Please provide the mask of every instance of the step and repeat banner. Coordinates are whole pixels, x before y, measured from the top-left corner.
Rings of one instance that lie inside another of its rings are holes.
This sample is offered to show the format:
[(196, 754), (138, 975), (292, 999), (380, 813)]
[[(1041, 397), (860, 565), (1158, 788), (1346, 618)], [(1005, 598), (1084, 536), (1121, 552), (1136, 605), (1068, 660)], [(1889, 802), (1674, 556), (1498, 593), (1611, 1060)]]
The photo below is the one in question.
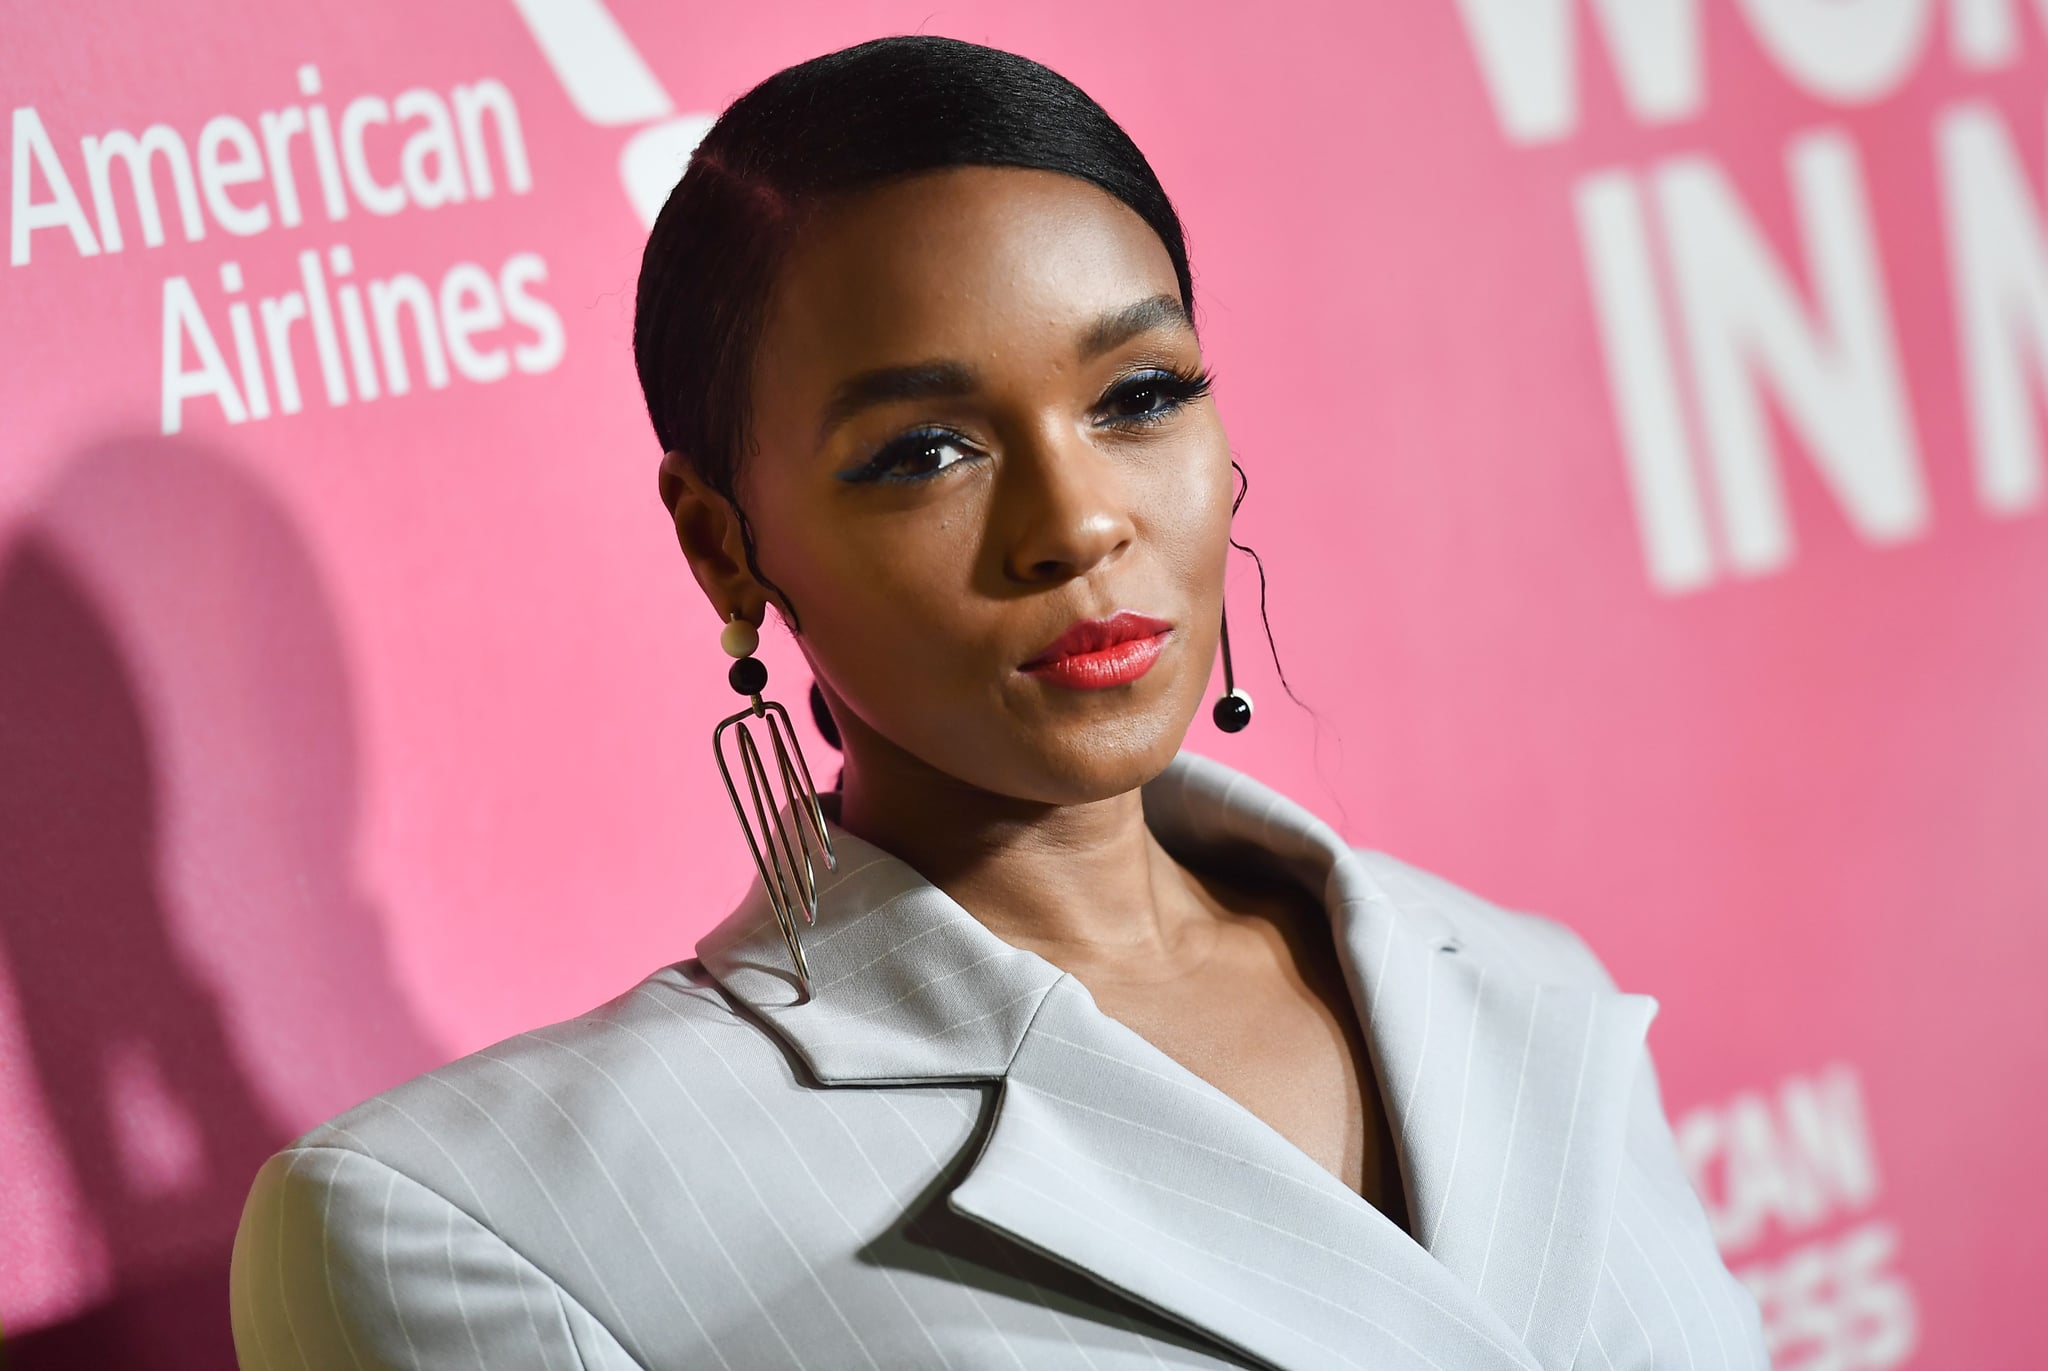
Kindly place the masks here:
[[(886, 32), (934, 31), (1023, 51), (1079, 81), (1133, 132), (1186, 217), (1217, 401), (1251, 485), (1235, 532), (1263, 556), (1276, 663), (1260, 643), (1258, 575), (1240, 558), (1229, 585), (1258, 725), (1229, 738), (1199, 719), (1186, 744), (1274, 782), (1368, 845), (1579, 928), (1626, 988), (1654, 994), (1665, 1102), (1729, 1263), (1759, 1294), (1780, 1371), (2040, 1366), (2030, 1307), (2048, 1252), (2037, 1164), (2048, 1056), (2048, 8), (2023, 0), (1555, 0), (1164, 6), (537, 0), (301, 7), (219, 0), (180, 8), (0, 6), (8, 265), (0, 271), (0, 1330), (13, 1365), (228, 1366), (228, 1243), (259, 1160), (311, 1125), (419, 1070), (601, 1002), (691, 948), (752, 877), (705, 741), (730, 702), (716, 622), (673, 543), (630, 357), (631, 300), (644, 230), (712, 114), (778, 67)], [(763, 653), (800, 701), (801, 656), (775, 631)]]

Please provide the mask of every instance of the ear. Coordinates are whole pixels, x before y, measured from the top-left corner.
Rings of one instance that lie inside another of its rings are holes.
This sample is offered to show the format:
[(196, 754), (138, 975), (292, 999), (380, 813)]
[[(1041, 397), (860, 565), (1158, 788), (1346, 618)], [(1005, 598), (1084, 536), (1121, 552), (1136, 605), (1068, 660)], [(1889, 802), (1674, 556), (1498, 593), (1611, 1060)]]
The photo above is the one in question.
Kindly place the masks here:
[(664, 452), (658, 476), (662, 498), (669, 507), (680, 546), (690, 564), (697, 583), (721, 614), (737, 611), (749, 619), (768, 597), (747, 567), (739, 521), (731, 501), (704, 483), (681, 452)]

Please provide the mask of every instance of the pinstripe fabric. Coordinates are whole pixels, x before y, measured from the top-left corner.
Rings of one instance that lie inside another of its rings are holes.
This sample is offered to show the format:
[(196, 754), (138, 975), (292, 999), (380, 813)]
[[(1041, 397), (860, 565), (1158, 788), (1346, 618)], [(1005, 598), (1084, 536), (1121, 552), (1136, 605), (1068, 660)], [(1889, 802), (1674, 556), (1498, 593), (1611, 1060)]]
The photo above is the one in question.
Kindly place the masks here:
[(1722, 1266), (1674, 1148), (1644, 1037), (1657, 1001), (1618, 990), (1593, 953), (1561, 923), (1507, 910), (1376, 850), (1352, 848), (1305, 808), (1223, 764), (1185, 751), (1143, 791), (1147, 825), (1176, 856), (1259, 860), (1323, 902), (1398, 1139), (1416, 1238), (1407, 1235), (1261, 1120), (1098, 1008), (1081, 982), (997, 937), (903, 862), (837, 826), (836, 796), (825, 797), (840, 865), (822, 881), (820, 920), (805, 942), (818, 994), (801, 1005), (760, 884), (685, 960), (580, 1017), (516, 1036), (368, 1099), (267, 1160), (255, 1179), (236, 1240), (231, 1287), (235, 1339), (243, 1371), (325, 1368), (888, 1368), (1358, 1368), (1362, 1371), (1766, 1371), (1756, 1302)]

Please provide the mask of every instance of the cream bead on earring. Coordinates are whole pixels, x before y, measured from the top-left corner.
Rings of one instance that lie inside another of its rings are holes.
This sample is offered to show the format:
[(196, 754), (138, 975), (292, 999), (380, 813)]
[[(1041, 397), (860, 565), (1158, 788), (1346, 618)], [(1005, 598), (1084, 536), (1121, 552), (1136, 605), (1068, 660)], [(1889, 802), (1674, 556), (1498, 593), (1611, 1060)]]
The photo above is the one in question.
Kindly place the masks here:
[[(807, 923), (816, 924), (817, 882), (811, 859), (814, 835), (828, 871), (837, 864), (814, 783), (783, 705), (761, 698), (767, 682), (767, 667), (754, 655), (760, 642), (757, 627), (734, 612), (720, 633), (721, 648), (735, 660), (727, 677), (734, 691), (750, 698), (747, 707), (721, 721), (714, 729), (713, 749), (726, 790), (790, 952), (806, 1001), (811, 998), (811, 982), (794, 914), (800, 904)], [(796, 836), (792, 843), (759, 751), (745, 721), (751, 717), (765, 719)], [(739, 754), (761, 833), (759, 841), (733, 782), (721, 740), (726, 728), (736, 724)]]

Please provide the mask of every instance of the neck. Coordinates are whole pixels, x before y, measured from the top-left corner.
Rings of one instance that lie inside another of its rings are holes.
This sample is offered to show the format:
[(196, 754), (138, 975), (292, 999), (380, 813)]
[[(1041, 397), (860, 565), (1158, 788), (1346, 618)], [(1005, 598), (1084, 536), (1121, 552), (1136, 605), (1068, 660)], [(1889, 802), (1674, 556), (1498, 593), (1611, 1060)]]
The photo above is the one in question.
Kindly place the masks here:
[(898, 765), (859, 765), (849, 756), (839, 806), (840, 826), (903, 860), (1003, 940), (1075, 973), (1140, 969), (1147, 978), (1171, 974), (1207, 954), (1223, 909), (1202, 884), (1163, 848), (1145, 824), (1141, 792), (1136, 786), (1104, 798), (1065, 804), (1024, 800), (980, 789), (906, 758)]

